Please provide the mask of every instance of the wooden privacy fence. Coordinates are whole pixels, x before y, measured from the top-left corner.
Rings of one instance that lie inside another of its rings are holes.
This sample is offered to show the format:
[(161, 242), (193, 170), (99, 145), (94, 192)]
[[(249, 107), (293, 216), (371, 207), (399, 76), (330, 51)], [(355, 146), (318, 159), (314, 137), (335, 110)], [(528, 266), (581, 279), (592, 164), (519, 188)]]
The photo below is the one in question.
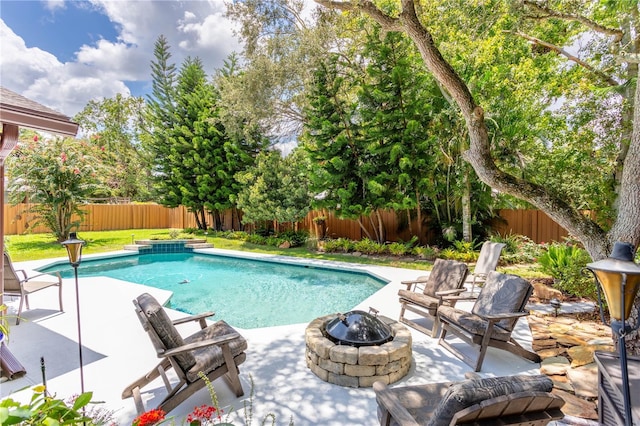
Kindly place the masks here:
[[(180, 229), (197, 227), (194, 217), (185, 207), (169, 208), (155, 204), (88, 204), (81, 207), (86, 213), (78, 231), (100, 231), (130, 229)], [(569, 233), (542, 212), (537, 210), (499, 210), (499, 218), (492, 223), (492, 230), (503, 235), (514, 234), (527, 236), (536, 242), (562, 241)], [(341, 237), (356, 240), (364, 238), (366, 234), (356, 220), (340, 219), (330, 212), (322, 211), (311, 211), (306, 218), (297, 224), (297, 229), (306, 229), (313, 235), (335, 238)], [(25, 212), (28, 205), (20, 204), (15, 206), (5, 205), (4, 225), (5, 235), (22, 234), (26, 232), (37, 233), (49, 232), (44, 226), (30, 228), (29, 223), (34, 218)], [(405, 213), (397, 214), (393, 211), (382, 211), (380, 217), (385, 224), (387, 241), (408, 241), (418, 228), (414, 218), (410, 223)], [(241, 229), (237, 215), (230, 210), (221, 215), (223, 230)], [(434, 236), (428, 225), (423, 225), (424, 240), (431, 241)], [(374, 236), (373, 225), (368, 218), (361, 218), (363, 226)], [(209, 226), (214, 222), (210, 214), (206, 216)]]

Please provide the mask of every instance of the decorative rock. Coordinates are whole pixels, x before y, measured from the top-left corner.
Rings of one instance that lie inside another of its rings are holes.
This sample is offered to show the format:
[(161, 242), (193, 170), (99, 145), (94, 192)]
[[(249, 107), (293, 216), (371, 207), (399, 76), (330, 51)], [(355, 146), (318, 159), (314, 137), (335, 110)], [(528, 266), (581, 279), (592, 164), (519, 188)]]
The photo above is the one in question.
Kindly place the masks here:
[(610, 350), (612, 347), (605, 345), (587, 345), (585, 346), (575, 346), (567, 349), (567, 353), (571, 359), (571, 367), (576, 368), (585, 365), (590, 364), (594, 362), (594, 352), (597, 350)]
[(562, 397), (566, 404), (562, 407), (562, 411), (566, 414), (577, 417), (594, 420), (598, 420), (598, 417), (595, 404), (591, 402), (578, 397), (570, 393), (557, 389), (553, 389), (552, 393)]
[(575, 337), (568, 335), (561, 335), (557, 337), (557, 343), (564, 346), (571, 346), (586, 345), (587, 343), (585, 340)]
[(564, 297), (561, 291), (560, 291), (542, 283), (535, 282), (532, 284), (534, 288), (534, 295), (541, 300), (547, 302), (554, 298), (556, 298), (561, 301), (562, 301)]
[(288, 241), (284, 241), (283, 243), (279, 245), (279, 248), (282, 249), (289, 249), (291, 247), (291, 243)]
[(552, 375), (562, 375), (566, 374), (567, 369), (570, 368), (570, 363), (568, 359), (563, 357), (553, 357), (545, 359), (541, 362), (540, 370), (541, 374)]
[(590, 345), (606, 345), (610, 347), (611, 351), (615, 351), (613, 348), (613, 341), (611, 337), (603, 337), (599, 338), (596, 338), (588, 341), (587, 343)]
[(597, 365), (594, 363), (583, 366), (578, 368), (574, 368), (567, 371), (567, 376), (573, 386), (576, 396), (587, 398), (597, 398), (598, 394), (598, 372)]
[(574, 389), (571, 383), (568, 378), (564, 375), (551, 375), (553, 376), (548, 376), (552, 379), (554, 386), (554, 388), (563, 390), (569, 392), (573, 393)]
[(543, 359), (559, 356), (566, 351), (562, 348), (553, 347), (555, 348), (551, 348), (541, 349), (536, 351), (539, 356)]
[(547, 348), (555, 348), (557, 345), (557, 341), (554, 339), (547, 339), (543, 340), (535, 340), (532, 342), (532, 346), (533, 350), (538, 351), (536, 350)]

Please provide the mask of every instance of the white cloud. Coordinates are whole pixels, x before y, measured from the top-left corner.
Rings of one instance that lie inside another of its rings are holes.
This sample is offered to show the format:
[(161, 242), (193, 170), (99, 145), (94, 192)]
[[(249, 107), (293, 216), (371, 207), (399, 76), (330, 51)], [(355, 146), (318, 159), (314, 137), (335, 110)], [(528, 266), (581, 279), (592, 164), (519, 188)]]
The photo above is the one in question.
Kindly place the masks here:
[[(200, 1), (133, 1), (91, 0), (92, 5), (107, 16), (119, 33), (116, 41), (102, 39), (90, 45), (82, 45), (78, 47), (73, 61), (62, 63), (53, 55), (38, 48), (29, 48), (0, 18), (0, 74), (2, 85), (21, 94), (70, 116), (82, 110), (90, 99), (112, 97), (119, 93), (129, 95), (126, 81), (145, 82), (150, 81), (150, 64), (153, 59), (154, 44), (161, 34), (167, 38), (171, 49), (171, 59), (178, 67), (187, 56), (199, 57), (202, 61), (206, 72), (210, 74), (217, 68), (221, 67), (225, 58), (234, 51), (239, 51), (240, 47), (232, 32), (232, 24), (224, 17), (225, 7), (222, 0)], [(70, 6), (61, 1), (47, 1), (49, 9), (59, 9)]]
[(45, 2), (47, 10), (54, 11), (58, 9), (64, 9), (65, 7), (65, 1), (63, 0), (46, 0)]

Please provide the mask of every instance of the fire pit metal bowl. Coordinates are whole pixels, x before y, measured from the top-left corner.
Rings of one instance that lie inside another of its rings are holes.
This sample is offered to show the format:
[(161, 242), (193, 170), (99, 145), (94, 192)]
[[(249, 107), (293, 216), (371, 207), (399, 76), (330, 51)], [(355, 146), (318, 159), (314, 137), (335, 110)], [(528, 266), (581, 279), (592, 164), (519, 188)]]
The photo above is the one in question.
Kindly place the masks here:
[(391, 328), (381, 321), (375, 316), (363, 311), (356, 310), (342, 314), (338, 314), (336, 318), (328, 322), (326, 326), (326, 331), (330, 340), (338, 344), (344, 344), (356, 347), (365, 346), (381, 345), (393, 339)]

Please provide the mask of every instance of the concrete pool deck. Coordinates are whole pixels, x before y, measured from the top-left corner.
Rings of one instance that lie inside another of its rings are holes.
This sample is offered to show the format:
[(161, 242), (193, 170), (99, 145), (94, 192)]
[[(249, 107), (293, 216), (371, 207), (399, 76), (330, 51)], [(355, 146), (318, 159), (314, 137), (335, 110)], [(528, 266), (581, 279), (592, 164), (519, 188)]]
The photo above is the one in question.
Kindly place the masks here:
[[(375, 397), (372, 388), (345, 388), (322, 381), (306, 367), (304, 333), (307, 323), (256, 329), (236, 329), (248, 340), (247, 361), (240, 366), (240, 375), (245, 391), (245, 397), (236, 398), (221, 378), (213, 382), (221, 408), (228, 413), (233, 408), (236, 424), (243, 424), (243, 405), (249, 398), (252, 380), (254, 385), (253, 417), (259, 425), (266, 414), (275, 413), (278, 425), (288, 425), (291, 418), (296, 425), (377, 425)], [(144, 292), (149, 292), (163, 304), (172, 296), (167, 291), (107, 278), (80, 278), (80, 311), (82, 327), (84, 386), (86, 391), (93, 391), (93, 401), (104, 401), (97, 406), (112, 411), (117, 425), (130, 425), (136, 414), (133, 399), (121, 400), (121, 391), (127, 386), (158, 363), (151, 342), (136, 317), (131, 300)], [(30, 296), (31, 310), (24, 312), (19, 326), (11, 323), (9, 349), (26, 368), (27, 374), (21, 378), (0, 383), (0, 395), (27, 403), (32, 394), (31, 387), (42, 383), (40, 358), (45, 357), (47, 389), (61, 399), (80, 394), (80, 380), (75, 283), (73, 279), (64, 279), (63, 288), (64, 313), (57, 312), (57, 289), (46, 289)], [(397, 296), (400, 281), (423, 275), (423, 271), (366, 265), (350, 264), (212, 249), (203, 249), (196, 252), (276, 260), (290, 263), (333, 266), (343, 269), (366, 271), (391, 282), (353, 308), (367, 310), (372, 307), (387, 317), (397, 319), (400, 307)], [(437, 344), (437, 340), (409, 328), (413, 336), (413, 362), (409, 374), (391, 386), (462, 380), (471, 368)], [(489, 348), (480, 374), (485, 377), (518, 374), (539, 374), (539, 365), (500, 350)], [(207, 390), (203, 388), (170, 414), (178, 424), (196, 406), (212, 403)], [(142, 394), (147, 408), (153, 408), (167, 392), (159, 379)], [(512, 335), (526, 347), (531, 348), (531, 334), (526, 318), (520, 320)], [(16, 269), (32, 269), (53, 262), (49, 261), (15, 263)], [(17, 301), (5, 297), (5, 302), (14, 314), (17, 309)], [(178, 328), (184, 334), (191, 334), (194, 325)], [(177, 318), (185, 314), (170, 310), (170, 314)]]

